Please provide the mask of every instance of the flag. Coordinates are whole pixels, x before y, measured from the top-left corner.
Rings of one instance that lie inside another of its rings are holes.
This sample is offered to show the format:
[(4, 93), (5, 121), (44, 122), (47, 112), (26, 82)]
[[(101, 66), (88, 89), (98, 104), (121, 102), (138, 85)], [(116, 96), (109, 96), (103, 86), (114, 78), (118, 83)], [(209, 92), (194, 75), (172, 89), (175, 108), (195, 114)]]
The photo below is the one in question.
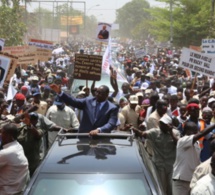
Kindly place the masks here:
[(152, 64), (151, 62), (150, 73), (153, 74), (154, 69), (155, 71), (155, 66), (154, 61)]
[[(102, 71), (108, 74), (109, 76), (110, 74), (110, 67), (112, 64), (111, 49), (111, 38), (109, 38), (109, 42), (105, 51), (104, 56), (103, 54), (102, 67)], [(126, 78), (118, 71), (118, 69), (113, 66), (111, 67), (116, 71), (117, 75), (117, 80), (120, 81), (124, 82), (128, 82)]]
[(17, 92), (17, 91), (13, 85), (13, 78), (14, 80), (13, 76), (10, 80), (9, 86), (8, 89), (6, 101), (12, 100), (16, 94)]

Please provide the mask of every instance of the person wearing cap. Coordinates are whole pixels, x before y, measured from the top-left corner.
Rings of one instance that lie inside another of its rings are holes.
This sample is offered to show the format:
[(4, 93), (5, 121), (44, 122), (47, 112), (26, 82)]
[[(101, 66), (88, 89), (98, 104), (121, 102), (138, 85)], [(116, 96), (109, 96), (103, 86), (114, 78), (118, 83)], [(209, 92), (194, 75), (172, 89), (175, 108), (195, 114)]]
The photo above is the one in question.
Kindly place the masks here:
[(133, 127), (138, 128), (138, 122), (139, 114), (137, 110), (136, 112), (136, 108), (138, 104), (138, 97), (135, 95), (131, 95), (129, 98), (129, 104), (124, 107), (121, 111), (121, 112), (125, 119), (125, 125), (124, 130), (129, 130), (129, 127), (130, 129), (133, 125)]
[(40, 88), (38, 84), (39, 80), (38, 76), (32, 76), (31, 79), (30, 90), (32, 94), (34, 90), (40, 91)]
[(215, 102), (215, 98), (211, 97), (213, 98), (209, 98), (208, 101), (208, 107), (212, 108), (213, 103)]
[[(213, 132), (210, 133), (202, 138), (203, 140), (200, 140), (200, 144), (201, 142), (202, 141), (203, 147), (201, 151), (200, 158), (202, 163), (203, 162), (207, 160), (207, 159), (211, 157), (210, 142), (213, 138), (213, 133), (215, 129), (214, 128)], [(212, 125), (211, 120), (213, 116), (212, 109), (209, 107), (204, 107), (202, 111), (202, 119), (198, 119), (200, 120), (204, 120), (205, 124), (205, 127)]]
[(51, 93), (51, 87), (50, 89), (49, 85), (45, 85), (44, 88), (43, 93), (41, 95), (41, 100), (45, 101), (46, 99), (54, 97), (53, 96)]
[[(59, 96), (56, 96), (55, 100), (52, 106), (47, 110), (46, 117), (53, 122), (59, 126), (63, 127), (65, 129), (78, 129), (80, 125), (75, 113), (70, 107), (66, 106), (64, 102), (61, 100)], [(51, 146), (54, 141), (56, 138), (58, 132), (50, 131), (49, 130), (48, 135), (49, 146)]]
[[(200, 131), (204, 129), (205, 128), (205, 124), (204, 120), (199, 120), (199, 111), (200, 109), (198, 104), (194, 103), (189, 103), (186, 108), (187, 110), (187, 114), (189, 115), (189, 119), (188, 117), (187, 121), (191, 121), (195, 123), (198, 127), (199, 132)], [(181, 124), (180, 124), (178, 128), (179, 132), (180, 131), (182, 137), (184, 134), (184, 126), (186, 122)], [(202, 143), (201, 146), (202, 147), (203, 147)]]
[(16, 114), (22, 114), (24, 109), (25, 109), (25, 101), (26, 97), (21, 93), (17, 93), (15, 96), (15, 102), (17, 107)]
[(40, 148), (42, 141), (43, 131), (40, 129), (36, 127), (37, 122), (39, 117), (37, 113), (33, 112), (31, 113), (29, 113), (29, 115), (27, 119), (25, 117), (24, 122), (26, 124), (19, 128), (19, 133), (18, 140), (19, 142), (23, 147), (26, 158), (27, 157), (29, 164), (29, 166), (30, 176), (34, 175), (33, 174), (40, 162)]
[(189, 195), (190, 188), (189, 187), (192, 177), (193, 173), (195, 169), (200, 163), (200, 155), (201, 149), (199, 144), (197, 141), (209, 133), (215, 128), (215, 124), (205, 128), (204, 130), (200, 132), (198, 131), (198, 127), (194, 122), (190, 121), (189, 121), (185, 123), (184, 128), (184, 136), (178, 139), (177, 144), (176, 154), (176, 158), (175, 162), (173, 166), (173, 195)]
[(29, 179), (28, 161), (24, 153), (23, 148), (18, 142), (17, 139), (17, 134), (18, 130), (15, 124), (10, 123), (3, 126), (1, 130), (2, 144), (3, 148), (0, 151), (0, 193), (1, 195), (14, 194), (22, 194), (27, 183)]
[(146, 131), (142, 131), (135, 129), (134, 130), (138, 134), (142, 137), (143, 137), (150, 141), (153, 152), (153, 155), (152, 160), (156, 168), (161, 183), (164, 191), (166, 195), (172, 195), (172, 179), (173, 165), (175, 160), (176, 154), (176, 145), (177, 141), (180, 137), (180, 134), (178, 130), (174, 129), (173, 128), (173, 121), (171, 117), (166, 114), (165, 114), (160, 118), (159, 122), (159, 126)]
[(108, 101), (109, 89), (106, 85), (101, 85), (96, 91), (96, 96), (94, 97), (88, 97), (83, 99), (79, 99), (75, 98), (72, 96), (70, 96), (63, 92), (61, 92), (61, 87), (62, 86), (54, 84), (56, 85), (51, 85), (52, 90), (59, 94), (61, 100), (66, 103), (66, 104), (83, 110), (83, 116), (81, 120), (79, 129), (79, 133), (88, 133), (91, 135), (96, 135), (99, 133), (108, 133), (112, 131), (116, 126), (117, 121), (118, 109), (114, 104)]
[[(190, 183), (190, 188), (192, 189), (195, 185), (197, 181), (206, 175), (211, 172), (211, 167), (210, 165), (211, 161), (211, 157), (210, 158), (196, 167), (194, 172), (192, 176), (192, 179)], [(214, 153), (215, 153), (215, 139), (213, 139), (210, 143), (211, 156)]]
[(22, 86), (20, 92), (26, 97), (29, 95), (28, 88), (27, 86)]
[(43, 101), (41, 101), (41, 94), (38, 90), (38, 92), (34, 92), (32, 95), (34, 100), (33, 99), (32, 105), (36, 105), (38, 108), (36, 112), (41, 114), (44, 115), (45, 115), (45, 114), (47, 110), (47, 102)]

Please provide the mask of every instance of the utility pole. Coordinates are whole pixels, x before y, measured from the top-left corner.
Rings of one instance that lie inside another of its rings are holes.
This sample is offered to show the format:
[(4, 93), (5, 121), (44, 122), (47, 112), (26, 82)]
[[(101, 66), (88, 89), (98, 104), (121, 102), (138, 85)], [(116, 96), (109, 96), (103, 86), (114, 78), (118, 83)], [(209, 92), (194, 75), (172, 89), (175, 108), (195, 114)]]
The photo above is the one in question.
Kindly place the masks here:
[(173, 0), (170, 0), (170, 48), (172, 48), (173, 40)]

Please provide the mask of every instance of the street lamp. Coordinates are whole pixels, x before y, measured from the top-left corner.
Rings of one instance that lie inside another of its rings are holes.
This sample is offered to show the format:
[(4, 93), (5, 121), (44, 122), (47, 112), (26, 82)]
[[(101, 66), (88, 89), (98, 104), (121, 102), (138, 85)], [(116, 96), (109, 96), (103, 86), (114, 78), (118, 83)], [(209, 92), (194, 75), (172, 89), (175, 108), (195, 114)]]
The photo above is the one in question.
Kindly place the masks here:
[(87, 8), (87, 14), (92, 8), (100, 6), (99, 4), (91, 6), (88, 10)]
[(172, 48), (173, 40), (173, 0), (170, 0), (170, 48)]

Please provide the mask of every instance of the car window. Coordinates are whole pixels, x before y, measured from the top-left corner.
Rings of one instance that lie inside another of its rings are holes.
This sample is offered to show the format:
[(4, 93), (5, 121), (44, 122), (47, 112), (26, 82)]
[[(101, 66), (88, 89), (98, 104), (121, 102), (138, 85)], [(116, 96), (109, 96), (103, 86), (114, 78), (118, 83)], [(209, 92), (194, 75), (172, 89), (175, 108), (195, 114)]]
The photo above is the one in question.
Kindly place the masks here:
[(93, 175), (86, 174), (42, 174), (38, 177), (31, 190), (29, 194), (32, 195), (48, 195), (46, 194), (55, 195), (69, 195), (73, 194), (78, 195), (132, 195), (130, 194), (139, 195), (150, 195), (152, 194), (149, 187), (147, 182), (145, 179), (143, 173), (139, 174), (128, 174), (130, 175), (122, 174), (91, 174)]

